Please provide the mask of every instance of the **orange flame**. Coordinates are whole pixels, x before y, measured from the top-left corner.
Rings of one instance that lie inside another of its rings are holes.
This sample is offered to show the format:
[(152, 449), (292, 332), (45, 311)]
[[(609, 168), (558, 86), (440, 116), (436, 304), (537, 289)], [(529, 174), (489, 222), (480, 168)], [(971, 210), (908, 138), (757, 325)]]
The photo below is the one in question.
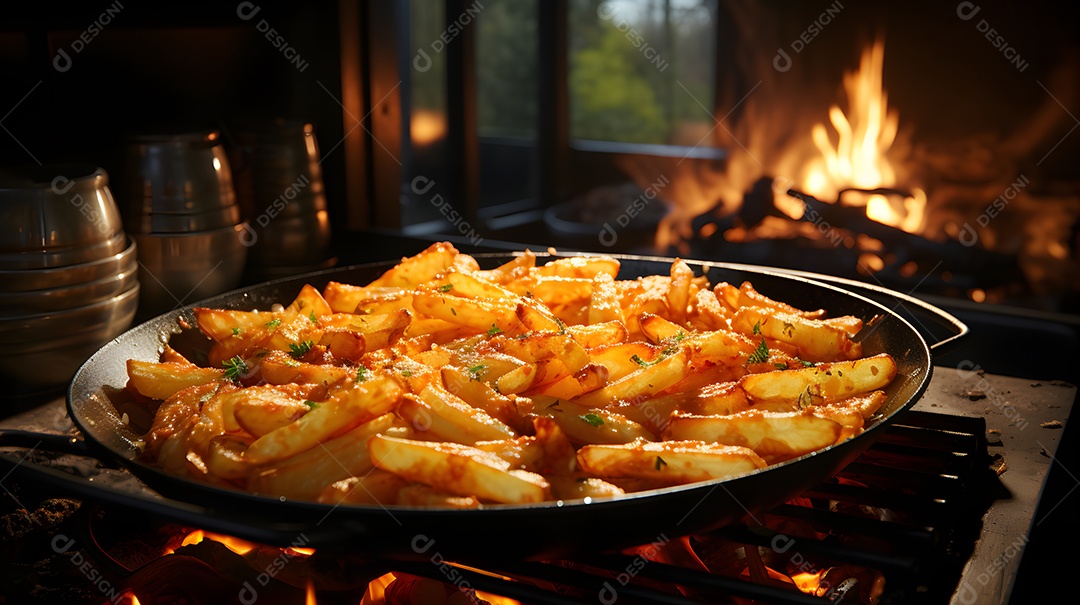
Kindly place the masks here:
[[(890, 188), (897, 186), (897, 172), (887, 156), (896, 141), (899, 129), (898, 112), (889, 109), (883, 81), (884, 42), (879, 40), (863, 52), (858, 70), (845, 74), (844, 87), (849, 107), (847, 115), (837, 104), (829, 109), (829, 121), (835, 134), (835, 144), (825, 124), (817, 122), (811, 130), (811, 139), (821, 156), (807, 164), (801, 185), (808, 193), (825, 200), (836, 199), (841, 189), (852, 187), (861, 189)], [(927, 198), (923, 190), (913, 187), (911, 198), (891, 200), (883, 195), (871, 195), (859, 200), (865, 207), (868, 218), (913, 233), (918, 233), (922, 229)]]

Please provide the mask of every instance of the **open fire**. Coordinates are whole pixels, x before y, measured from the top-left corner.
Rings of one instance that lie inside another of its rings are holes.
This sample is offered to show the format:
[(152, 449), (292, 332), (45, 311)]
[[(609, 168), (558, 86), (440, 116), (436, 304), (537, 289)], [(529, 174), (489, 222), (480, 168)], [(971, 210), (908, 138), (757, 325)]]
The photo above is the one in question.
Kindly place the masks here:
[[(725, 254), (711, 239), (733, 244), (787, 240), (805, 247), (835, 251), (849, 266), (832, 272), (891, 275), (896, 286), (934, 271), (936, 262), (944, 260), (935, 279), (950, 283), (954, 272), (974, 266), (974, 284), (953, 283), (957, 290), (976, 302), (1000, 302), (1022, 290), (1026, 296), (1075, 292), (1080, 282), (1080, 195), (1041, 177), (1038, 164), (1028, 160), (1051, 148), (1068, 128), (1068, 114), (1052, 95), (1008, 136), (991, 137), (979, 134), (949, 142), (915, 139), (915, 125), (890, 104), (885, 83), (885, 42), (879, 38), (864, 49), (857, 67), (843, 74), (843, 98), (826, 109), (791, 93), (791, 87), (763, 64), (753, 72), (765, 78), (738, 102), (732, 125), (721, 119), (714, 128), (727, 155), (721, 167), (691, 159), (624, 158), (620, 167), (644, 190), (662, 176), (671, 181), (660, 194), (670, 209), (655, 233), (656, 251), (686, 255)], [(996, 265), (1009, 275), (1009, 287), (998, 287), (977, 269)], [(1066, 65), (1050, 76), (1048, 86), (1062, 85)], [(789, 195), (792, 189), (814, 199)]]

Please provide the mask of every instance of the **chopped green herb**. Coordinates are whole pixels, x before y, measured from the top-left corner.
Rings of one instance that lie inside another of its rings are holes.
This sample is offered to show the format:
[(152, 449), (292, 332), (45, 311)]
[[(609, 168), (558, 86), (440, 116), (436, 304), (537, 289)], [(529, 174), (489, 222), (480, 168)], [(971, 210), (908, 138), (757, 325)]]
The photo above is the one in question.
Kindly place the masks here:
[(237, 336), (241, 334), (241, 329), (238, 327), (233, 327), (232, 330), (232, 335)]
[(787, 370), (788, 366), (784, 363), (774, 363), (773, 365), (779, 370)]
[(655, 469), (658, 470), (658, 471), (667, 466), (667, 464), (660, 456), (656, 456), (655, 463)]
[(307, 354), (314, 345), (313, 340), (305, 340), (298, 344), (290, 344), (290, 355), (296, 358), (300, 358)]
[(318, 323), (318, 320), (313, 310), (309, 315), (308, 318), (312, 323)]
[(502, 331), (497, 325), (493, 323), (490, 329), (488, 329), (487, 334), (490, 337), (500, 333), (502, 333)]
[(444, 293), (448, 292), (453, 288), (453, 284), (448, 283), (439, 287), (439, 291)]
[(579, 417), (588, 424), (593, 427), (597, 427), (603, 425), (604, 423), (603, 419), (599, 416), (593, 413), (587, 413)]
[(557, 323), (559, 327), (559, 333), (561, 334), (565, 334), (566, 332), (566, 325), (560, 318), (556, 317), (554, 318)]
[(479, 380), (481, 374), (486, 371), (486, 367), (483, 363), (479, 363), (467, 369), (471, 376), (472, 380)]
[(635, 354), (630, 359), (634, 362), (644, 367), (652, 364), (645, 361), (639, 355)]
[(801, 410), (809, 407), (813, 405), (813, 401), (810, 386), (809, 386), (798, 396), (798, 406)]
[(233, 358), (223, 361), (222, 364), (225, 369), (224, 376), (234, 382), (239, 383), (242, 377), (246, 375), (249, 371), (245, 361), (239, 356), (234, 356)]
[(265, 326), (266, 327), (270, 329), (273, 329), (277, 327), (281, 324), (281, 320), (278, 318), (276, 318), (271, 321), (266, 323)]
[(362, 365), (357, 368), (357, 373), (355, 378), (355, 382), (363, 382), (367, 380), (368, 376), (367, 377), (368, 369)]
[(769, 350), (764, 338), (762, 338), (760, 344), (748, 358), (748, 363), (763, 363), (768, 361), (769, 355)]
[(757, 321), (753, 327), (753, 334), (756, 335), (760, 335), (761, 329), (761, 324), (760, 320), (758, 321)]
[(405, 369), (401, 371), (401, 375), (404, 377), (411, 377), (412, 373), (411, 370)]
[(802, 360), (800, 358), (799, 362), (805, 367), (815, 367), (816, 363), (810, 361)]
[(318, 403), (309, 400), (305, 400), (303, 403), (309, 407), (310, 409), (314, 409), (318, 407)]

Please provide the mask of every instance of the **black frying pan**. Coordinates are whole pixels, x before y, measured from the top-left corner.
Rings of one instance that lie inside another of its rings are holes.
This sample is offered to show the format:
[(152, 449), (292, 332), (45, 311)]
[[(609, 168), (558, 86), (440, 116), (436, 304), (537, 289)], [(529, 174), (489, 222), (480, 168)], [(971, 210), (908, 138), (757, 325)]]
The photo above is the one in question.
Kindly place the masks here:
[[(501, 556), (547, 558), (584, 550), (617, 548), (695, 533), (740, 521), (785, 501), (836, 473), (866, 450), (890, 423), (914, 404), (929, 384), (932, 370), (930, 347), (919, 331), (889, 307), (911, 309), (953, 328), (954, 338), (967, 332), (966, 326), (944, 312), (912, 298), (851, 281), (845, 290), (809, 277), (830, 278), (740, 265), (687, 261), (699, 274), (706, 270), (710, 283), (750, 281), (763, 294), (805, 309), (825, 308), (830, 316), (855, 315), (867, 322), (877, 315), (882, 317), (860, 333), (864, 354), (890, 353), (900, 368), (875, 423), (855, 439), (737, 478), (648, 491), (613, 500), (487, 506), (477, 510), (450, 510), (388, 506), (333, 506), (297, 501), (283, 501), (170, 475), (138, 460), (137, 439), (149, 425), (150, 414), (131, 406), (124, 396), (127, 358), (156, 360), (165, 341), (195, 359), (212, 344), (194, 328), (180, 331), (177, 319), (186, 309), (175, 310), (136, 327), (104, 346), (79, 369), (68, 390), (68, 411), (94, 457), (126, 467), (165, 499), (118, 495), (106, 486), (76, 485), (81, 494), (167, 516), (181, 522), (264, 542), (286, 545), (299, 541), (312, 546), (347, 548), (382, 555), (430, 558), (435, 551), (447, 558)], [(330, 281), (363, 284), (377, 277), (394, 263), (381, 263), (325, 271), (245, 288), (198, 303), (202, 306), (243, 309), (267, 309), (274, 303), (288, 304), (305, 283), (321, 288)], [(621, 279), (669, 272), (671, 259), (622, 256)], [(510, 254), (475, 255), (485, 268), (509, 261)], [(9, 433), (3, 443), (31, 445), (42, 436)], [(39, 470), (39, 478), (73, 487), (71, 479), (55, 471)], [(848, 290), (855, 288), (883, 301), (888, 307)], [(129, 425), (122, 424), (119, 409), (129, 413)]]

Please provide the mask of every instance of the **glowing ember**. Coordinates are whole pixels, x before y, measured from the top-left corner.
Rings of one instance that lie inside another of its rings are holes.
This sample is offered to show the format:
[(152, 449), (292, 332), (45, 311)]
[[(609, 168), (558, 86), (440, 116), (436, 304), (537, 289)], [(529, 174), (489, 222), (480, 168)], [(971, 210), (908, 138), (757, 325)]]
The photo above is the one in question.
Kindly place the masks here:
[[(185, 535), (178, 548), (184, 546), (198, 544), (207, 539), (221, 544), (233, 552), (242, 556), (259, 547), (256, 543), (230, 536), (202, 530), (195, 530)], [(315, 549), (295, 546), (291, 546), (283, 549), (288, 555), (306, 557), (314, 554)], [(165, 555), (174, 553), (175, 549), (170, 548), (165, 551)]]
[(792, 574), (790, 577), (800, 591), (808, 594), (820, 596), (819, 590), (825, 569), (814, 573), (805, 572)]

